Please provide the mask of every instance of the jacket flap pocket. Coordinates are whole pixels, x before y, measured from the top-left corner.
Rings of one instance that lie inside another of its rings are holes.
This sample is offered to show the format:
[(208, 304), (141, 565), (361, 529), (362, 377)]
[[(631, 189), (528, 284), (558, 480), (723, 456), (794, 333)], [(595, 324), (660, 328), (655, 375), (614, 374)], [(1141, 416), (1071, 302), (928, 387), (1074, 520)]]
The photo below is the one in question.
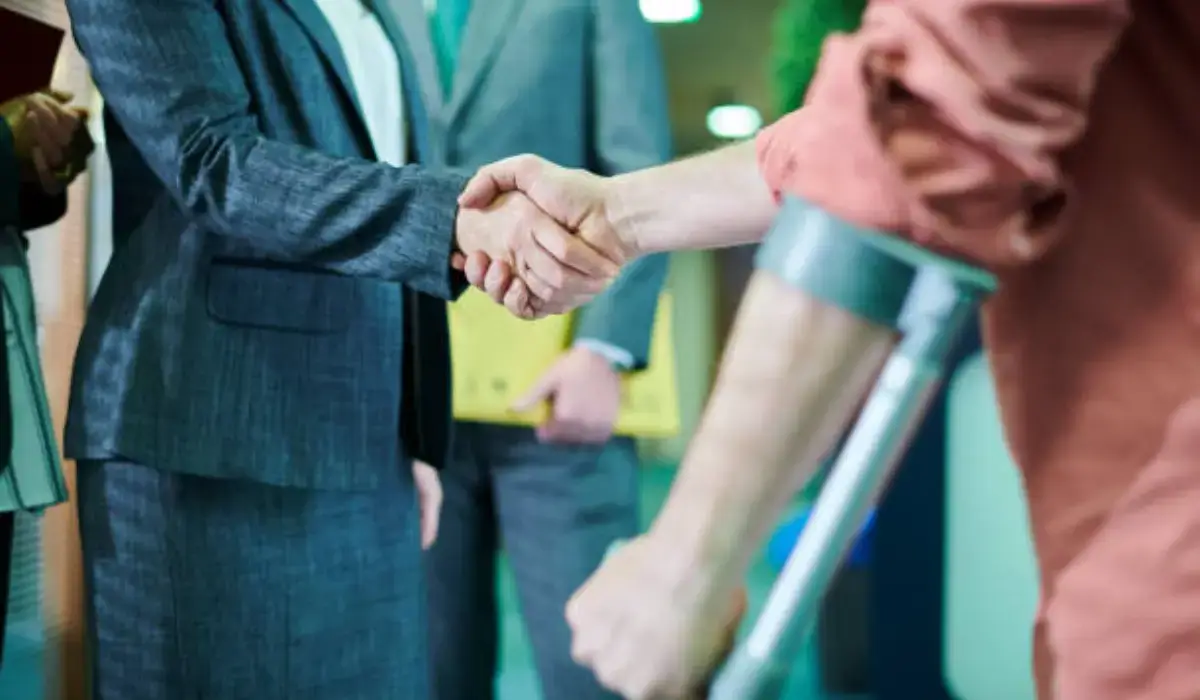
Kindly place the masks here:
[(215, 320), (229, 324), (266, 329), (312, 333), (336, 333), (346, 330), (357, 313), (360, 298), (357, 279), (320, 271), (291, 268), (248, 261), (218, 261), (211, 265), (208, 276), (207, 307), (209, 315)]

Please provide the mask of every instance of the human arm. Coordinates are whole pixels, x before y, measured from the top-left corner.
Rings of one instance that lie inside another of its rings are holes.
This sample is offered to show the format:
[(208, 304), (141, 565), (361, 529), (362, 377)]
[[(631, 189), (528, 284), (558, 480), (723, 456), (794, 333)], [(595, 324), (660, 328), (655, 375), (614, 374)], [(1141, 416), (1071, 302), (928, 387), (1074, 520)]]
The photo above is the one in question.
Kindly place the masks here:
[[(1034, 259), (1052, 242), (1061, 206), (1043, 208), (1070, 193), (1057, 157), (1081, 135), (1096, 76), (1127, 19), (1125, 3), (1108, 0), (1030, 4), (1014, 0), (958, 3), (880, 2), (869, 8), (860, 34), (835, 40), (827, 54), (808, 106), (759, 137), (761, 164), (772, 189), (796, 195), (855, 224), (898, 233), (935, 250), (1000, 268)], [(799, 440), (758, 465), (768, 474), (781, 467), (798, 469), (806, 480), (814, 464), (802, 448), (815, 445), (818, 456), (830, 446), (815, 431), (801, 430), (790, 436)], [(852, 358), (865, 346), (851, 342), (866, 322), (859, 320), (842, 329), (817, 329), (809, 316), (795, 312), (776, 321), (805, 335), (822, 334), (832, 343), (852, 343), (844, 351)], [(748, 297), (739, 314), (747, 318), (768, 313), (768, 305), (813, 298), (797, 288), (780, 287), (772, 299)], [(764, 385), (759, 402), (783, 401), (792, 410), (818, 408), (813, 396), (779, 385)], [(825, 378), (829, 391), (838, 386), (833, 360), (795, 350), (794, 359)], [(716, 423), (707, 423), (695, 440), (694, 460), (718, 450), (717, 442), (735, 443), (731, 435), (721, 440)], [(777, 329), (740, 324), (736, 342), (753, 347), (772, 345)], [(734, 403), (750, 382), (731, 380), (717, 386), (710, 408)], [(998, 88), (995, 95), (968, 89), (959, 80), (970, 69), (982, 70), (975, 79)], [(873, 62), (884, 46), (907, 60), (883, 69)], [(770, 429), (758, 432), (761, 451), (785, 445)], [(856, 101), (844, 86), (857, 85), (865, 96), (891, 79), (896, 86)], [(848, 122), (865, 131), (848, 143), (836, 138)], [(835, 149), (857, 164), (878, 163), (878, 169), (838, 166)], [(773, 275), (760, 269), (754, 276), (756, 285)], [(732, 473), (713, 492), (733, 484)], [(873, 203), (898, 202), (893, 210)], [(762, 512), (760, 508), (747, 506), (743, 513)], [(744, 365), (759, 361), (743, 355)]]
[(660, 252), (727, 247), (760, 241), (778, 209), (776, 197), (761, 175), (753, 140), (680, 160), (611, 177), (602, 177), (579, 170), (566, 169), (532, 155), (517, 156), (485, 166), (473, 176), (459, 200), (464, 208), (483, 207), (503, 192), (522, 191), (551, 216), (572, 226), (588, 244), (627, 259)]
[[(485, 206), (500, 194), (518, 190), (532, 199), (547, 214), (577, 233), (581, 240), (615, 260), (633, 260), (642, 256), (672, 250), (716, 248), (755, 242), (763, 236), (779, 206), (758, 170), (754, 143), (746, 142), (675, 162), (609, 178), (574, 169), (566, 169), (529, 154), (502, 160), (478, 170), (459, 199), (465, 210)], [(563, 313), (574, 308), (571, 304), (541, 305), (507, 263), (472, 254), (461, 263), (469, 281), (517, 314)]]
[[(642, 15), (635, 0), (592, 0), (591, 76), (590, 170), (609, 176), (661, 164), (671, 156), (671, 139), (661, 56), (653, 29)], [(632, 262), (605, 292), (578, 311), (574, 328), (576, 343), (604, 356), (622, 369), (641, 369), (646, 363), (657, 303), (667, 268), (667, 256), (653, 256)]]
[[(994, 267), (1026, 263), (1042, 255), (1054, 239), (1069, 190), (1057, 159), (1081, 134), (1096, 77), (1127, 19), (1125, 3), (1096, 0), (1062, 2), (893, 0), (874, 4), (860, 34), (830, 41), (808, 105), (762, 135), (762, 165), (771, 190), (795, 195), (853, 225), (895, 233), (924, 246)], [(705, 623), (706, 609), (726, 598), (748, 567), (747, 553), (754, 551), (788, 499), (848, 421), (891, 339), (859, 317), (823, 325), (818, 319), (837, 310), (760, 269), (740, 312), (731, 348), (705, 416), (664, 509), (646, 537), (634, 543), (625, 565), (616, 556), (578, 593), (569, 613), (584, 660), (615, 690), (630, 698), (673, 697), (712, 661), (703, 644), (673, 645), (655, 630), (668, 629), (681, 638), (714, 633)]]
[[(0, 176), (3, 181), (4, 200), (0, 205), (0, 220), (23, 232), (50, 224), (62, 216), (66, 208), (65, 188), (85, 166), (90, 150), (90, 139), (85, 135), (87, 111), (69, 106), (72, 95), (60, 91), (49, 90), (17, 97), (0, 104), (0, 164), (4, 171)], [(77, 140), (86, 147), (72, 147)]]
[[(355, 158), (333, 157), (302, 146), (272, 139), (262, 131), (221, 11), (214, 0), (69, 0), (74, 34), (113, 115), (151, 168), (184, 211), (214, 234), (241, 239), (274, 260), (318, 265), (344, 274), (378, 277), (403, 282), (412, 289), (447, 299), (455, 293), (448, 259), (467, 228), (480, 235), (487, 231), (483, 211), (460, 216), (456, 200), (465, 178), (461, 174), (431, 171), (415, 165), (399, 168)], [(498, 202), (492, 211), (512, 209), (519, 201)], [(491, 255), (506, 258), (499, 246), (491, 246)]]

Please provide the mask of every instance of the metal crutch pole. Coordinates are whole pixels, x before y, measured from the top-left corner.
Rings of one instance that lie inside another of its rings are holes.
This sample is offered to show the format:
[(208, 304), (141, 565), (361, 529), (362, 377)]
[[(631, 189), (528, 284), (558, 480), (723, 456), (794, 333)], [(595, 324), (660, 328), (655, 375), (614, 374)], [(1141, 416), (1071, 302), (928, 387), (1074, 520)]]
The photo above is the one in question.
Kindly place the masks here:
[(946, 370), (949, 357), (977, 305), (994, 289), (994, 279), (984, 272), (950, 261), (922, 264), (911, 287), (899, 322), (902, 338), (889, 357), (869, 397), (828, 476), (795, 547), (770, 594), (765, 607), (747, 638), (736, 648), (711, 687), (709, 700), (777, 700), (782, 696), (793, 665), (814, 622), (820, 604), (842, 560), (906, 450)]

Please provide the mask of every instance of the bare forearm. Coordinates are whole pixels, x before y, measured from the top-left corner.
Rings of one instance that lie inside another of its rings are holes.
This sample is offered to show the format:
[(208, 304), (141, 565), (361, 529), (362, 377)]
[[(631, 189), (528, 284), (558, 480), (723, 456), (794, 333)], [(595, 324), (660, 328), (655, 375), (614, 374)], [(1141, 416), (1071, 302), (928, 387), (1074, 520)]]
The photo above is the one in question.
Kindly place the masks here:
[(717, 576), (740, 576), (754, 551), (796, 490), (811, 477), (850, 419), (895, 340), (891, 331), (819, 302), (761, 270), (752, 277), (712, 398), (662, 513), (654, 527), (680, 542), (680, 555)]
[(777, 209), (776, 201), (759, 173), (754, 142), (747, 142), (688, 159), (615, 177), (612, 182), (610, 216), (615, 226), (630, 234), (622, 237), (635, 242), (640, 253), (725, 247), (758, 241), (768, 228)]

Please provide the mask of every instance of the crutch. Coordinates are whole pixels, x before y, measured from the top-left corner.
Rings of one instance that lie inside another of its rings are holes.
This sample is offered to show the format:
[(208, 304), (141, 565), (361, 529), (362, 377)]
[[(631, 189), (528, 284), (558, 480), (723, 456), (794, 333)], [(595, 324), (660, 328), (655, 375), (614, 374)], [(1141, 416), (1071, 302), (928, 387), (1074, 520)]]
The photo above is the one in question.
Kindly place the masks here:
[[(813, 625), (822, 600), (836, 572), (866, 518), (890, 480), (947, 369), (950, 356), (978, 304), (995, 289), (995, 278), (981, 270), (876, 237), (899, 261), (910, 266), (908, 290), (895, 325), (901, 334), (832, 468), (798, 540), (749, 635), (735, 649), (710, 688), (709, 700), (778, 700), (782, 696), (792, 668)], [(811, 207), (786, 206), (773, 227), (811, 226)]]

